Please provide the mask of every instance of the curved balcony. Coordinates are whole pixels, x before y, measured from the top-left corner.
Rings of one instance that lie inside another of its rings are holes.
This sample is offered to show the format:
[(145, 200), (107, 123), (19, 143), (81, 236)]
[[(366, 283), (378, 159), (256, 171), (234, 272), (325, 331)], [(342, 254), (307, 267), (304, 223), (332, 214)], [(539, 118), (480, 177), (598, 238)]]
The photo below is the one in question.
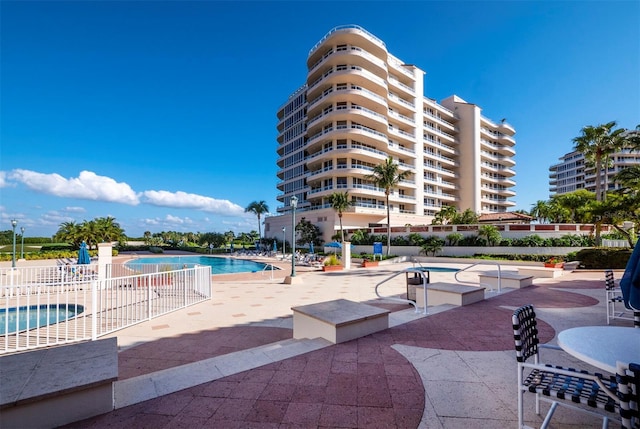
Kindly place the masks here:
[(512, 158), (499, 155), (494, 155), (493, 153), (481, 150), (481, 159), (489, 161), (496, 162), (502, 165), (507, 167), (511, 167), (515, 166), (515, 162)]
[(392, 70), (398, 71), (407, 78), (414, 80), (414, 73), (406, 68), (403, 64), (405, 64), (401, 60), (390, 54), (389, 53), (387, 57), (387, 61), (388, 65), (394, 69)]
[(481, 171), (483, 172), (487, 171), (488, 172), (494, 172), (506, 177), (511, 177), (515, 175), (515, 172), (509, 168), (502, 165), (493, 165), (489, 163), (485, 162), (481, 162)]
[(307, 61), (308, 69), (322, 57), (322, 47), (327, 45), (350, 44), (360, 46), (369, 51), (374, 55), (384, 59), (387, 55), (386, 45), (382, 40), (370, 33), (362, 27), (355, 25), (336, 26), (328, 32), (325, 36), (313, 46), (309, 52)]
[(426, 152), (422, 155), (426, 159), (432, 159), (436, 161), (438, 161), (442, 164), (444, 164), (449, 167), (458, 167), (459, 165), (458, 161), (452, 158), (445, 156), (441, 154)]
[(498, 125), (498, 129), (499, 129), (503, 130), (501, 131), (510, 135), (514, 135), (516, 131), (515, 130), (509, 123), (503, 121), (499, 124)]
[(399, 80), (391, 76), (388, 76), (387, 81), (394, 90), (401, 92), (403, 96), (409, 98), (413, 98), (416, 96), (415, 91), (412, 87), (403, 83)]
[(390, 92), (388, 95), (389, 104), (394, 106), (394, 110), (401, 112), (407, 116), (413, 115), (416, 110), (415, 106), (412, 102), (400, 97), (395, 94)]
[(481, 175), (481, 181), (484, 187), (485, 182), (486, 183), (490, 183), (500, 185), (507, 187), (511, 187), (517, 185), (514, 181), (510, 179), (505, 177), (501, 177), (491, 176), (485, 173)]
[(415, 156), (415, 151), (410, 147), (413, 147), (413, 144), (409, 145), (403, 145), (398, 142), (393, 140), (389, 140), (387, 148), (387, 151), (392, 154), (395, 154), (402, 157), (408, 155)]
[(457, 178), (455, 172), (452, 170), (443, 168), (443, 167), (437, 165), (426, 163), (423, 164), (425, 171), (429, 171), (440, 174), (440, 175), (445, 176), (452, 178)]
[(374, 110), (380, 113), (388, 111), (387, 99), (379, 95), (372, 91), (357, 85), (351, 84), (347, 86), (334, 88), (332, 87), (325, 90), (315, 98), (310, 101), (307, 109), (308, 115), (312, 115), (318, 108), (326, 106), (326, 103), (332, 103), (340, 101), (351, 102), (355, 104), (366, 106), (371, 110)]
[(350, 146), (345, 152), (353, 155), (353, 159), (357, 159), (358, 160), (376, 165), (384, 161), (388, 158), (388, 153), (384, 151), (375, 149), (360, 143), (356, 142), (351, 142)]
[(515, 145), (515, 139), (512, 137), (506, 134), (500, 134), (498, 138), (498, 141), (504, 144), (511, 146)]

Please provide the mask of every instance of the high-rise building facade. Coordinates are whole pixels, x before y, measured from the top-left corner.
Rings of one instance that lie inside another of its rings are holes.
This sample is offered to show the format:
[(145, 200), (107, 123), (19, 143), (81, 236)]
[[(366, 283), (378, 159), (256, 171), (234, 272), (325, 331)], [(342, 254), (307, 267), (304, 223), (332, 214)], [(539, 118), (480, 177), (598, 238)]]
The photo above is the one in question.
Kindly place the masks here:
[(470, 209), (479, 214), (504, 212), (516, 204), (509, 199), (514, 197), (514, 129), (503, 120), (496, 122), (482, 115), (480, 107), (453, 95), (439, 102), (424, 96), (424, 71), (393, 56), (380, 39), (358, 26), (341, 26), (331, 30), (308, 52), (306, 81), (278, 110), (278, 200), (283, 205), (277, 208), (279, 215), (265, 219), (265, 236), (275, 238), (282, 227), (290, 225), (291, 197), (298, 198), (297, 213), (321, 228), (325, 239), (330, 238), (337, 228), (338, 218), (327, 199), (333, 192), (347, 192), (353, 204), (343, 216), (344, 228), (355, 228), (387, 223), (385, 189), (378, 188), (370, 179), (374, 167), (390, 157), (410, 176), (393, 189), (389, 197), (392, 225), (428, 224), (443, 206), (453, 206), (461, 210)]
[[(595, 167), (586, 164), (584, 155), (580, 152), (572, 151), (559, 158), (560, 162), (549, 167), (549, 187), (550, 195), (570, 193), (581, 189), (585, 189), (592, 192), (596, 191), (596, 180)], [(629, 149), (625, 149), (609, 155), (609, 164), (606, 170), (606, 175), (601, 175), (601, 189), (614, 190), (619, 188), (619, 184), (615, 182), (614, 176), (624, 168), (635, 165), (640, 165), (640, 152)]]

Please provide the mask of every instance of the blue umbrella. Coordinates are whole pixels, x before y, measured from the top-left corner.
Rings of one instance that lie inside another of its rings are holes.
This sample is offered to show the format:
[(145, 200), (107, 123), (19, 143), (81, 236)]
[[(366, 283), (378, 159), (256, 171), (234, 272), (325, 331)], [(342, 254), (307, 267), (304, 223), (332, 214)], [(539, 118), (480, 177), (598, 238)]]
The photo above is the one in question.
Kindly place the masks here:
[(640, 240), (638, 240), (626, 267), (620, 282), (620, 287), (622, 292), (624, 303), (626, 308), (636, 311), (640, 311)]
[(342, 248), (342, 244), (334, 241), (335, 242), (332, 242), (325, 244), (325, 247), (336, 248)]
[(311, 242), (309, 248), (309, 253), (313, 254), (314, 252), (314, 246), (313, 242)]
[(78, 253), (78, 257), (77, 264), (90, 264), (91, 262), (90, 256), (85, 241), (83, 241), (80, 246), (79, 252)]
[(275, 240), (273, 242), (273, 251), (276, 252), (277, 252), (277, 244)]

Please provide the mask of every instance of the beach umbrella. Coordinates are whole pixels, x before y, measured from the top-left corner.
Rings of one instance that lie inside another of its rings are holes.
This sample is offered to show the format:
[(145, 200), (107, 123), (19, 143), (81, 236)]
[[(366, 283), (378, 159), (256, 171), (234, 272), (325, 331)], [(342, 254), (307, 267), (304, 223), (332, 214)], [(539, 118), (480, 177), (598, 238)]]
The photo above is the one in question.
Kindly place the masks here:
[(313, 242), (311, 242), (309, 248), (309, 253), (313, 254), (314, 252), (314, 246)]
[(342, 248), (342, 244), (334, 241), (335, 242), (332, 242), (325, 244), (325, 247), (332, 248), (334, 249), (334, 253), (338, 252), (337, 251), (337, 249), (341, 249)]
[(85, 241), (83, 241), (80, 246), (80, 248), (78, 254), (77, 264), (90, 264), (91, 262), (90, 256)]
[(625, 307), (634, 311), (640, 311), (640, 240), (638, 240), (626, 267), (620, 282), (620, 286), (622, 293)]

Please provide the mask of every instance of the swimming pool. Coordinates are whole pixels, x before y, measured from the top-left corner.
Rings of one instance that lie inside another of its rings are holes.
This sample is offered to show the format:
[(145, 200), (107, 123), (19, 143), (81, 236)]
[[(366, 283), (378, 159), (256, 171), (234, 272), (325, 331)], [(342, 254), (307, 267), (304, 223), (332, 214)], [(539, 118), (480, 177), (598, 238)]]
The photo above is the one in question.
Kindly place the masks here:
[(11, 333), (57, 323), (73, 318), (84, 311), (84, 306), (73, 304), (47, 304), (43, 305), (37, 305), (6, 308), (0, 308), (0, 336), (6, 332)]
[(415, 267), (423, 270), (427, 270), (431, 272), (457, 272), (461, 270), (458, 268), (438, 267), (431, 267), (427, 266), (425, 267)]
[(196, 265), (212, 266), (212, 274), (227, 274), (234, 273), (255, 272), (262, 271), (268, 264), (248, 260), (220, 257), (198, 256), (169, 256), (167, 257), (161, 257), (139, 258), (134, 260), (128, 261), (125, 265), (131, 266), (136, 264), (175, 265), (177, 270), (186, 265), (189, 269)]

